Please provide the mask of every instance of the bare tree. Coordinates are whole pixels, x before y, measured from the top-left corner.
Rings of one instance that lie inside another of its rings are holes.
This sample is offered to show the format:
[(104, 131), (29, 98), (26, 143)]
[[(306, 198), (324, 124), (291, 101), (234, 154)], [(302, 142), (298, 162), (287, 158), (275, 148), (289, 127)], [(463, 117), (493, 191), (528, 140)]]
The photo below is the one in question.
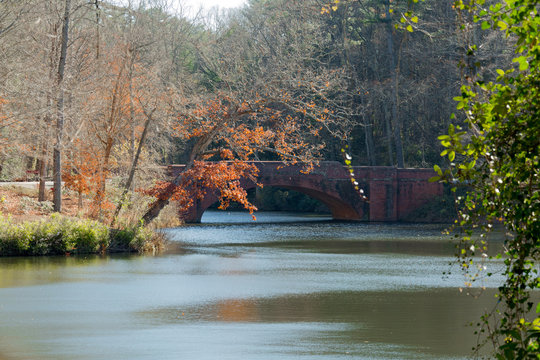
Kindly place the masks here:
[(0, 38), (7, 35), (21, 20), (28, 11), (30, 2), (27, 0), (4, 0), (0, 2)]
[(69, 38), (69, 28), (71, 5), (71, 0), (65, 0), (65, 4), (60, 44), (60, 55), (57, 74), (56, 85), (58, 93), (57, 97), (56, 130), (56, 141), (53, 154), (53, 173), (54, 193), (53, 202), (55, 211), (61, 212), (62, 208), (62, 155), (64, 122), (64, 91), (63, 87), (68, 44)]

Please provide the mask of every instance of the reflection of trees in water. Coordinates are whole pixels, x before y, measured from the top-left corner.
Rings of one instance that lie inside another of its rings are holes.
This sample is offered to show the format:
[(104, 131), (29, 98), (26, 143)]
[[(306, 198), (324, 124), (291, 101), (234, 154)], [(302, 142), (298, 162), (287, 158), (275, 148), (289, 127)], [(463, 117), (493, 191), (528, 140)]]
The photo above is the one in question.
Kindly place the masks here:
[(218, 320), (228, 322), (254, 322), (259, 321), (260, 317), (258, 312), (259, 310), (255, 302), (250, 300), (240, 299), (232, 299), (220, 302), (216, 304), (217, 318)]
[[(101, 266), (105, 264), (109, 259), (95, 255), (97, 256), (73, 257), (68, 256), (48, 257), (38, 257), (4, 258), (0, 260), (0, 288), (4, 288), (26, 286), (48, 283), (53, 283), (65, 281), (70, 277), (71, 273), (64, 271), (68, 268), (80, 267)], [(0, 360), (3, 360), (0, 355)]]
[(473, 329), (466, 326), (472, 316), (493, 305), (493, 290), (488, 290), (478, 299), (463, 294), (453, 287), (448, 289), (432, 289), (415, 291), (343, 292), (316, 293), (257, 299), (236, 299), (221, 301), (212, 306), (205, 306), (205, 317), (211, 321), (273, 323), (293, 323), (306, 322), (344, 324), (337, 337), (330, 334), (323, 328), (321, 333), (317, 333), (321, 338), (317, 342), (339, 341), (354, 344), (361, 342), (376, 342), (397, 344), (417, 348), (420, 343), (429, 351), (440, 353), (466, 355), (474, 344)]

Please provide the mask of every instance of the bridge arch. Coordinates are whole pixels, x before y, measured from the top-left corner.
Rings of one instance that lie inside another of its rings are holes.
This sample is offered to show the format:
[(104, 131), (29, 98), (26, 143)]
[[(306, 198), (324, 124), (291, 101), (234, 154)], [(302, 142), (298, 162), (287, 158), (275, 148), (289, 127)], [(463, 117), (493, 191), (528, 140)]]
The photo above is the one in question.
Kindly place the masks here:
[[(334, 194), (326, 192), (322, 189), (311, 186), (293, 186), (288, 183), (281, 181), (266, 181), (259, 179), (258, 182), (265, 187), (271, 187), (282, 188), (295, 191), (306, 195), (324, 204), (330, 211), (333, 219), (340, 220), (361, 220), (364, 216), (364, 212), (362, 208), (356, 208), (339, 197)], [(185, 221), (189, 223), (199, 223), (205, 211), (219, 200), (217, 194), (211, 193), (207, 193), (203, 199), (197, 200), (193, 206), (186, 212)], [(256, 189), (257, 185), (250, 181), (242, 181), (242, 187), (246, 190)]]
[[(355, 167), (348, 169), (338, 162), (321, 162), (314, 170), (307, 174), (301, 173), (303, 164), (285, 166), (280, 162), (253, 162), (259, 170), (257, 182), (265, 186), (271, 186), (294, 190), (305, 194), (320, 201), (328, 207), (334, 219), (342, 220), (371, 221), (398, 221), (406, 219), (410, 213), (427, 202), (442, 195), (443, 191), (442, 184), (428, 182), (435, 173), (432, 169), (404, 169), (392, 167)], [(216, 194), (209, 193), (204, 198), (196, 200), (194, 205), (187, 211), (184, 218), (185, 222), (199, 222), (205, 210), (218, 200)], [(365, 201), (354, 188), (351, 182), (349, 170), (354, 171), (354, 177), (369, 200)], [(168, 167), (170, 175), (174, 177), (184, 170), (185, 165), (172, 165)], [(257, 186), (252, 182), (244, 178), (240, 183), (246, 190)]]

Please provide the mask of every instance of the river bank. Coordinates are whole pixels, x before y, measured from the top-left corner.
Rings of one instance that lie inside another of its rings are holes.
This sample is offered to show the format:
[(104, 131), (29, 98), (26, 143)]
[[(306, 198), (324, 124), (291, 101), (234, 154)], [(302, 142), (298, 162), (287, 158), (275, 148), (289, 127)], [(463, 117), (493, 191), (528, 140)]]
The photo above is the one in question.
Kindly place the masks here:
[(0, 256), (32, 256), (113, 253), (123, 252), (158, 253), (164, 248), (165, 240), (164, 236), (146, 228), (133, 226), (120, 229), (111, 229), (106, 225), (97, 221), (86, 219), (71, 218), (57, 214), (53, 214), (48, 218), (35, 221), (14, 222), (9, 218), (0, 218)]
[(11, 186), (0, 187), (0, 256), (33, 256), (54, 255), (123, 253), (159, 253), (164, 249), (166, 241), (164, 235), (153, 230), (126, 223), (115, 229), (109, 228), (108, 224), (84, 217), (84, 213), (79, 206), (78, 201), (66, 194), (63, 199), (63, 209), (62, 214), (52, 213), (52, 205), (50, 201), (38, 202), (36, 189), (20, 186)]

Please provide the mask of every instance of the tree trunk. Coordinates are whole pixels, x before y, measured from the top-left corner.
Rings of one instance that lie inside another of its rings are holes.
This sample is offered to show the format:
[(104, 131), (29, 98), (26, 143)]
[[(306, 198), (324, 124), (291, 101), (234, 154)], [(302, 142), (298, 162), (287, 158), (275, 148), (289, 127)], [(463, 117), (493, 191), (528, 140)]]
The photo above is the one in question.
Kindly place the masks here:
[(394, 47), (393, 43), (394, 41), (393, 29), (392, 28), (390, 8), (390, 0), (386, 0), (386, 17), (387, 21), (386, 25), (388, 54), (390, 61), (390, 69), (392, 76), (392, 119), (394, 134), (394, 141), (395, 145), (397, 166), (400, 168), (404, 168), (404, 161), (403, 148), (401, 136), (401, 125), (399, 119), (398, 103), (399, 101), (397, 68)]
[(65, 0), (65, 7), (62, 32), (61, 37), (61, 49), (56, 83), (58, 92), (57, 105), (56, 141), (53, 153), (53, 170), (54, 192), (53, 202), (55, 212), (61, 212), (62, 208), (62, 199), (61, 195), (62, 187), (62, 159), (61, 155), (63, 146), (62, 142), (64, 123), (64, 95), (63, 82), (65, 69), (69, 32), (69, 25), (71, 0)]
[(160, 197), (152, 204), (143, 217), (142, 220), (143, 225), (147, 225), (151, 222), (158, 216), (161, 211), (169, 202), (170, 198), (174, 192), (175, 188), (182, 182), (184, 175), (184, 173), (192, 167), (193, 167), (193, 161), (190, 161), (186, 166), (182, 172), (171, 182), (163, 192), (161, 197)]
[(100, 18), (100, 11), (99, 4), (98, 0), (94, 0), (95, 11), (96, 19), (96, 59), (99, 59), (100, 55), (100, 31), (99, 31), (101, 19)]
[(160, 196), (150, 207), (142, 218), (143, 225), (147, 225), (157, 217), (162, 209), (167, 205), (177, 186), (182, 182), (185, 172), (193, 167), (195, 161), (208, 147), (211, 143), (214, 137), (222, 128), (224, 124), (216, 124), (213, 129), (203, 136), (196, 142), (190, 154), (189, 159), (184, 169), (163, 191)]
[(78, 194), (78, 210), (81, 211), (83, 207), (83, 195), (81, 191), (79, 191)]
[(46, 193), (46, 178), (47, 168), (46, 149), (43, 149), (43, 153), (41, 158), (39, 161), (39, 184), (38, 201), (42, 202), (47, 200)]
[[(135, 122), (135, 109), (133, 101), (133, 62), (132, 60), (130, 65), (129, 82), (129, 88), (130, 110), (130, 121), (131, 127), (130, 142), (130, 146), (129, 150), (130, 158), (132, 165), (132, 171), (135, 172), (134, 166), (136, 167), (138, 160), (140, 148), (142, 143), (144, 143), (147, 130), (151, 120), (150, 119), (152, 115), (153, 111), (151, 112), (149, 116), (147, 114), (147, 120), (144, 126), (143, 134), (139, 142), (137, 150), (135, 150), (136, 137), (135, 130), (136, 129)], [(129, 184), (127, 190), (133, 190), (134, 187), (133, 178), (129, 181)]]
[(108, 137), (104, 151), (103, 163), (101, 166), (98, 182), (97, 192), (94, 198), (94, 215), (97, 219), (101, 220), (103, 215), (102, 209), (106, 194), (106, 181), (108, 173), (108, 168), (114, 142), (114, 138)]
[(142, 134), (137, 147), (137, 150), (133, 158), (128, 178), (124, 187), (123, 192), (121, 196), (120, 201), (115, 210), (111, 223), (111, 227), (113, 227), (121, 210), (124, 205), (129, 190), (130, 190), (134, 177), (141, 151), (145, 141), (147, 134), (149, 128), (152, 120), (153, 111), (149, 114), (145, 113), (147, 117)]
[(48, 115), (45, 118), (45, 133), (43, 138), (42, 147), (41, 152), (42, 150), (41, 156), (39, 160), (39, 182), (38, 201), (42, 202), (47, 200), (46, 189), (46, 179), (48, 168), (48, 154), (49, 130), (49, 119), (47, 119)]
[(366, 151), (369, 165), (372, 166), (376, 166), (377, 164), (375, 151), (373, 139), (373, 133), (372, 124), (366, 121), (365, 116), (364, 118), (364, 130), (366, 147)]
[(390, 167), (394, 164), (393, 160), (392, 143), (392, 138), (391, 123), (389, 117), (390, 117), (389, 112), (387, 108), (387, 104), (386, 101), (383, 105), (384, 109), (385, 129), (387, 141), (387, 151), (389, 162)]

